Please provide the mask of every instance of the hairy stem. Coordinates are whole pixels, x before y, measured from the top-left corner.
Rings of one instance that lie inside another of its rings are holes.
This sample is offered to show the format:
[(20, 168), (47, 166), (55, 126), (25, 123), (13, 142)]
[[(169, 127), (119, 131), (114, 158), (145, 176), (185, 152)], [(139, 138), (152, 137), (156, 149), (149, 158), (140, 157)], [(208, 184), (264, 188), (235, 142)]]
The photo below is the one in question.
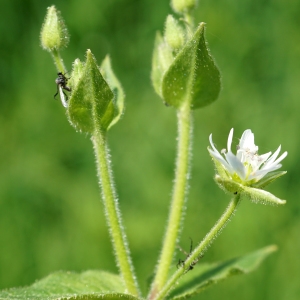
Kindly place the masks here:
[(183, 214), (188, 181), (189, 176), (190, 149), (192, 130), (192, 117), (189, 103), (188, 100), (184, 106), (180, 109), (179, 109), (177, 114), (178, 118), (178, 140), (176, 164), (175, 179), (169, 217), (162, 249), (155, 278), (153, 282), (149, 298), (153, 298), (163, 287), (167, 280), (169, 270), (172, 262), (173, 256), (175, 250)]
[(187, 258), (184, 262), (183, 266), (176, 271), (160, 292), (154, 299), (159, 300), (164, 299), (173, 287), (175, 287), (176, 283), (181, 276), (188, 270), (190, 265), (197, 261), (205, 252), (215, 239), (221, 232), (222, 230), (227, 224), (231, 217), (235, 212), (239, 203), (240, 203), (241, 199), (239, 194), (233, 198), (221, 217), (220, 218), (211, 229), (200, 243), (194, 250)]
[(64, 65), (63, 60), (60, 55), (58, 51), (55, 49), (51, 51), (52, 56), (55, 64), (58, 71), (64, 74), (68, 73), (67, 72), (67, 71)]
[(134, 273), (126, 236), (122, 224), (121, 215), (118, 206), (118, 202), (114, 186), (112, 173), (110, 164), (109, 153), (107, 145), (105, 133), (97, 130), (92, 138), (96, 157), (99, 181), (102, 191), (102, 197), (104, 204), (106, 218), (110, 233), (118, 267), (119, 269), (128, 293), (137, 296), (139, 295), (139, 291)]

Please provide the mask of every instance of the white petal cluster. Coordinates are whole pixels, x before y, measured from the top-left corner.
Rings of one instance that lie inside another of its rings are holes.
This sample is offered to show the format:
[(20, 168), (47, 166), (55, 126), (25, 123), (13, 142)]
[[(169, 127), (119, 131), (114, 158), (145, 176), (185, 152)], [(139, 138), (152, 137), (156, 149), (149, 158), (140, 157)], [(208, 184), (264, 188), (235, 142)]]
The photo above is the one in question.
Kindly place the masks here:
[(282, 166), (280, 163), (287, 155), (286, 151), (278, 158), (281, 149), (281, 145), (272, 155), (272, 151), (262, 155), (258, 155), (258, 146), (255, 145), (254, 140), (254, 135), (250, 129), (245, 130), (237, 147), (237, 152), (235, 156), (232, 152), (231, 149), (233, 134), (233, 130), (232, 128), (228, 136), (227, 149), (223, 149), (220, 153), (215, 147), (212, 140), (212, 133), (209, 138), (212, 149), (209, 149), (210, 154), (218, 161), (222, 164), (228, 175), (234, 180), (236, 180), (246, 185), (250, 183), (258, 182), (260, 180), (267, 174), (278, 169)]

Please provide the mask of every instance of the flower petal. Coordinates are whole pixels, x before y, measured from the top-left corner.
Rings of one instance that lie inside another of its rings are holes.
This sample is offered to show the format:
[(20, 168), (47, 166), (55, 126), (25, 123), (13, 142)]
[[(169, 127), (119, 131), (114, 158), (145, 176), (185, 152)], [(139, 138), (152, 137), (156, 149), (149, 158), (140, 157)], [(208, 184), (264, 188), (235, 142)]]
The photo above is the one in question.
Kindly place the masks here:
[(267, 152), (269, 153), (266, 153), (262, 155), (259, 156), (259, 166), (260, 168), (261, 164), (263, 164), (270, 156), (272, 152)]
[(273, 166), (278, 164), (280, 162), (287, 156), (288, 152), (286, 150), (277, 160), (276, 158), (280, 150), (280, 146), (277, 150), (265, 164), (263, 167), (265, 170), (265, 168), (269, 168), (273, 167)]
[(227, 145), (228, 152), (231, 152), (231, 147), (233, 135), (234, 130), (233, 127), (230, 131), (228, 138)]
[(230, 167), (228, 163), (226, 161), (219, 153), (220, 152), (215, 152), (210, 149), (208, 149), (209, 153), (217, 160), (228, 170), (230, 169)]
[(238, 175), (241, 179), (245, 179), (246, 175), (246, 172), (244, 164), (231, 152), (229, 152), (225, 154), (227, 160), (230, 166), (230, 168), (229, 172), (232, 174), (237, 173)]
[(281, 149), (281, 144), (278, 148), (269, 159), (265, 164), (265, 165), (272, 164), (276, 159)]
[(214, 149), (212, 150), (208, 148), (209, 153), (216, 159), (227, 169), (231, 168), (230, 167), (226, 160), (223, 157), (215, 147), (212, 139), (212, 133), (209, 137), (209, 139), (211, 146)]
[(239, 145), (239, 149), (240, 149), (254, 153), (255, 153), (258, 151), (258, 147), (255, 145), (254, 140), (254, 135), (250, 129), (246, 129), (248, 130), (245, 130), (241, 137)]
[(259, 170), (254, 174), (256, 175), (252, 177), (255, 178), (258, 180), (262, 179), (265, 175), (278, 169), (282, 167), (282, 165), (280, 164), (276, 164), (278, 165), (275, 165), (271, 168), (263, 169)]
[[(254, 185), (259, 186), (259, 181), (269, 173), (281, 168), (280, 162), (287, 156), (287, 152), (285, 152), (277, 159), (281, 149), (281, 145), (274, 153), (270, 152), (260, 155), (258, 153), (258, 146), (255, 145), (254, 140), (254, 135), (250, 129), (245, 130), (243, 133), (239, 143), (236, 155), (233, 154), (231, 150), (234, 129), (232, 128), (229, 133), (227, 144), (227, 152), (224, 148), (220, 153), (215, 147), (212, 140), (212, 134), (208, 137), (212, 148), (208, 147), (209, 152), (214, 159), (220, 163), (221, 168), (217, 169), (218, 173), (222, 171), (225, 177), (232, 177), (230, 178), (248, 187)], [(224, 167), (223, 171), (222, 165)]]

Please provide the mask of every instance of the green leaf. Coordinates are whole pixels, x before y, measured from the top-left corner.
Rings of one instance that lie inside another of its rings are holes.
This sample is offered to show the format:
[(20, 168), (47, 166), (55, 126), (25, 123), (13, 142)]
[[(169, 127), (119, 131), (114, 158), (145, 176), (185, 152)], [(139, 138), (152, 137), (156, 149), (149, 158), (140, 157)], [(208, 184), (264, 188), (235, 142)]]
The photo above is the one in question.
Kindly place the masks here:
[(188, 100), (191, 104), (191, 108), (194, 109), (205, 106), (216, 100), (219, 94), (221, 86), (220, 73), (213, 59), (208, 50), (204, 35), (205, 23), (200, 23), (200, 24), (193, 36), (180, 51), (164, 75), (162, 83), (162, 95), (165, 102), (174, 107), (179, 108)]
[(113, 101), (114, 95), (106, 81), (104, 79), (100, 72), (95, 59), (90, 50), (88, 50), (85, 64), (82, 71), (82, 75), (71, 94), (67, 111), (70, 123), (79, 131), (80, 131), (92, 134), (96, 130), (106, 130), (114, 118), (114, 106)]
[(243, 256), (225, 261), (225, 262), (200, 264), (186, 274), (176, 287), (168, 298), (171, 299), (186, 299), (196, 295), (204, 290), (209, 287), (219, 282), (232, 276), (233, 275), (246, 274), (254, 270), (261, 264), (264, 259), (272, 253), (277, 250), (277, 246), (273, 245), (267, 247)]
[(114, 95), (113, 103), (114, 105), (114, 115), (113, 119), (109, 125), (108, 129), (109, 129), (115, 124), (118, 122), (124, 110), (124, 103), (125, 95), (121, 85), (114, 73), (111, 66), (111, 61), (109, 56), (107, 55), (103, 61), (100, 68), (101, 73), (110, 87)]
[(0, 299), (18, 299), (23, 300), (40, 299), (55, 300), (53, 299), (68, 300), (79, 299), (83, 300), (96, 299), (109, 299), (107, 300), (122, 299), (136, 300), (139, 298), (124, 293), (125, 289), (121, 277), (117, 275), (102, 271), (86, 271), (82, 273), (66, 272), (61, 271), (54, 273), (28, 287), (16, 288), (0, 291)]

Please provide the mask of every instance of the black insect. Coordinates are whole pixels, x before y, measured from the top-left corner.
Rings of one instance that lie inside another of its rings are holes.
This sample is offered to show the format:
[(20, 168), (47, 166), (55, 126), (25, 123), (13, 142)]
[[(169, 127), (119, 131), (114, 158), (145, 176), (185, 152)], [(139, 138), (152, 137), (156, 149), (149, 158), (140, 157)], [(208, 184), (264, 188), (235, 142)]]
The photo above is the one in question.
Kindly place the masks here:
[[(177, 268), (181, 267), (184, 268), (186, 267), (185, 264), (187, 260), (190, 256), (193, 250), (193, 242), (191, 238), (191, 242), (190, 249), (189, 253), (188, 253), (179, 246), (178, 245), (179, 250), (185, 254), (186, 256), (187, 257), (183, 260), (179, 259), (178, 263), (177, 264)], [(194, 259), (185, 270), (185, 274), (186, 273), (189, 271), (194, 269), (194, 267), (203, 256), (204, 255), (200, 255), (200, 256)]]
[(64, 91), (65, 90), (70, 92), (71, 90), (71, 88), (67, 86), (67, 81), (68, 83), (69, 78), (68, 78), (62, 73), (60, 72), (56, 75), (58, 75), (58, 77), (55, 81), (55, 82), (57, 85), (57, 91), (55, 95), (54, 94), (54, 98), (56, 97), (58, 93), (60, 94), (60, 98), (63, 106), (66, 107), (69, 105), (67, 103), (68, 97)]

